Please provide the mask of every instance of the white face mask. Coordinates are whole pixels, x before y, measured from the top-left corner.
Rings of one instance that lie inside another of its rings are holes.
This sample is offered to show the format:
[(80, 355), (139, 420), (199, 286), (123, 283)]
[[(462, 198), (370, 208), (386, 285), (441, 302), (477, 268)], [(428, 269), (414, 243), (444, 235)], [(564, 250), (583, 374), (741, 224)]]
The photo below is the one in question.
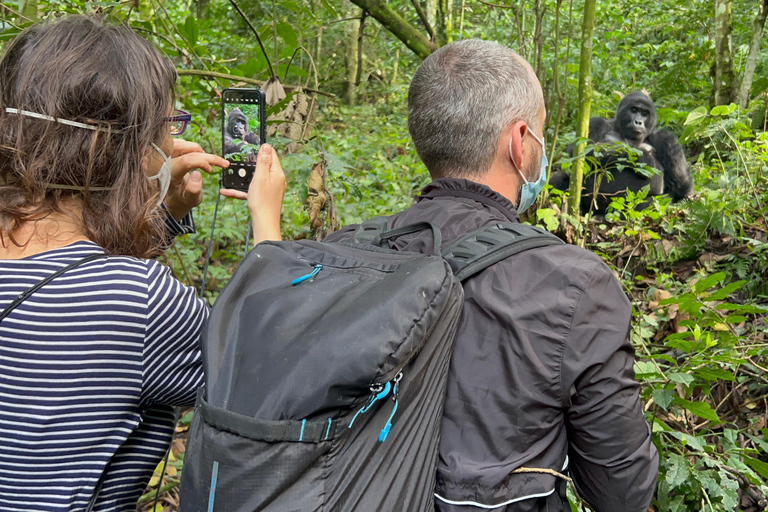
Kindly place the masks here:
[(152, 143), (152, 147), (160, 153), (164, 161), (160, 169), (157, 174), (147, 178), (150, 180), (159, 180), (160, 194), (158, 202), (158, 206), (162, 204), (169, 189), (171, 178), (171, 157), (167, 156), (155, 143)]

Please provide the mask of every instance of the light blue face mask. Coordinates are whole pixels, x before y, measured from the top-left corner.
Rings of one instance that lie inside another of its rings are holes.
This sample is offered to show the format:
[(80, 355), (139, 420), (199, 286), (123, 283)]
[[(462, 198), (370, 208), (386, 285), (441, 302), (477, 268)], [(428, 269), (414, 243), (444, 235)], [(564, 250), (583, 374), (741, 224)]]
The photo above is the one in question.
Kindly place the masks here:
[(529, 182), (517, 165), (512, 154), (512, 140), (510, 137), (509, 148), (510, 157), (515, 168), (524, 180), (517, 206), (518, 213), (524, 213), (534, 202), (543, 189), (547, 182), (547, 175), (548, 159), (546, 155), (546, 148), (544, 142), (540, 139), (529, 129), (525, 132), (534, 137), (542, 146), (542, 153), (540, 174), (539, 179), (535, 182)]

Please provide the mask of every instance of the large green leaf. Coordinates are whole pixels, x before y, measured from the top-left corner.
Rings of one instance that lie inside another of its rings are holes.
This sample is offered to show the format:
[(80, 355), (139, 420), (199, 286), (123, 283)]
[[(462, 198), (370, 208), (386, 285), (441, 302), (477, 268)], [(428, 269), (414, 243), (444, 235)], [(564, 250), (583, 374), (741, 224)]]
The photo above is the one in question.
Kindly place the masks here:
[(199, 28), (196, 20), (193, 15), (189, 15), (184, 22), (183, 27), (184, 36), (192, 46), (195, 46), (198, 40), (199, 32)]
[(752, 458), (748, 456), (744, 455), (743, 458), (744, 462), (760, 475), (764, 478), (768, 479), (768, 464), (760, 460)]
[(720, 420), (716, 412), (712, 409), (710, 405), (704, 402), (696, 402), (690, 401), (677, 397), (674, 398), (674, 403), (681, 406), (695, 415), (704, 419), (715, 422), (719, 422)]
[(686, 482), (687, 482), (690, 476), (690, 464), (686, 458), (680, 455), (671, 452), (668, 457), (668, 462), (665, 480), (672, 488), (677, 487)]
[(293, 27), (290, 24), (283, 22), (278, 23), (276, 28), (277, 32), (287, 45), (292, 48), (296, 48), (298, 45), (298, 37)]

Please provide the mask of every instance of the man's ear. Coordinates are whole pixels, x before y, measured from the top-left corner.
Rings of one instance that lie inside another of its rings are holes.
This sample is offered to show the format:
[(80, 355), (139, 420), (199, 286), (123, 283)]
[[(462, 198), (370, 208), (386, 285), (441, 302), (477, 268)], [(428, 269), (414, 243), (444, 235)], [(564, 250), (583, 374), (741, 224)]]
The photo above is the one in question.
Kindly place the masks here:
[[(524, 169), (523, 160), (523, 141), (528, 129), (528, 127), (525, 121), (520, 120), (513, 123), (508, 137), (511, 137), (511, 155), (514, 160), (515, 161), (510, 163), (522, 171)], [(509, 152), (509, 143), (507, 140), (507, 152)]]

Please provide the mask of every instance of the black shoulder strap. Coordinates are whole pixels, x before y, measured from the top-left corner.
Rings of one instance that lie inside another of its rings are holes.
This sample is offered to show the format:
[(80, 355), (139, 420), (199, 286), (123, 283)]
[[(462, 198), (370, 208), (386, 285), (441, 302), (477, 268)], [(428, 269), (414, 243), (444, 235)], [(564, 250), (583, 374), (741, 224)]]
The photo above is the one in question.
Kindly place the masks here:
[(422, 231), (427, 229), (431, 230), (433, 237), (433, 255), (441, 256), (441, 252), (442, 238), (440, 230), (434, 224), (424, 221), (397, 228), (390, 230), (386, 230), (387, 226), (387, 217), (376, 217), (362, 223), (355, 231), (352, 238), (352, 243), (365, 244), (372, 244), (380, 247), (384, 247), (387, 240), (401, 236)]
[(451, 266), (457, 278), (461, 281), (468, 279), (490, 266), (513, 255), (535, 248), (552, 245), (564, 244), (564, 242), (554, 235), (539, 227), (516, 223), (499, 223), (486, 226), (462, 238), (448, 248), (443, 256)]
[(64, 273), (81, 265), (94, 260), (106, 257), (106, 254), (100, 253), (90, 255), (75, 262), (61, 269), (42, 280), (26, 291), (21, 294), (6, 308), (0, 313), (0, 322), (6, 317), (17, 307), (39, 289)]
[[(490, 266), (513, 255), (532, 249), (552, 245), (565, 244), (558, 237), (539, 227), (513, 222), (490, 224), (467, 235), (451, 245), (443, 256), (450, 265), (456, 277), (462, 282)], [(385, 239), (430, 228), (435, 236), (436, 248), (440, 245), (439, 230), (431, 224), (424, 222), (389, 231), (386, 231), (388, 218), (382, 216), (365, 221), (355, 231), (352, 238), (353, 243), (381, 245)]]
[(353, 235), (351, 242), (361, 244), (370, 244), (379, 245), (380, 238), (380, 234), (386, 231), (387, 227), (387, 216), (380, 216), (365, 221), (358, 226)]

